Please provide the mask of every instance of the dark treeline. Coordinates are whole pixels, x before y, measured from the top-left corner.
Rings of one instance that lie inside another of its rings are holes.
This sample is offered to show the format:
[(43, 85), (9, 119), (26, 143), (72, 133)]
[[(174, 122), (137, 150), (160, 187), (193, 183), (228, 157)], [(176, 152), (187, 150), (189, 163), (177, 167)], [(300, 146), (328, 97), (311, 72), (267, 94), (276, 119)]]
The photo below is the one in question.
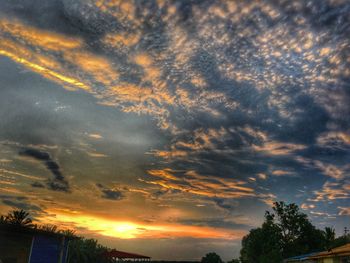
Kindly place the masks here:
[(151, 261), (151, 263), (199, 263), (199, 261), (170, 261), (158, 260), (154, 260), (156, 261)]
[[(295, 256), (315, 252), (319, 252), (327, 250), (350, 243), (350, 234), (346, 233), (336, 238), (335, 228), (327, 227), (320, 229), (316, 228), (311, 222), (306, 214), (301, 212), (299, 208), (295, 203), (287, 204), (283, 202), (275, 202), (272, 207), (272, 211), (266, 211), (263, 224), (257, 228), (251, 229), (247, 235), (242, 238), (242, 247), (240, 251), (240, 257), (232, 260), (227, 263), (281, 263), (284, 259)], [(201, 263), (224, 263), (218, 254), (213, 252), (208, 254), (202, 258)]]
[(335, 228), (327, 227), (320, 229), (316, 228), (311, 222), (306, 214), (301, 212), (299, 208), (295, 203), (287, 204), (283, 202), (275, 202), (271, 211), (266, 211), (263, 224), (259, 227), (251, 230), (242, 240), (242, 248), (240, 252), (240, 258), (231, 262), (238, 263), (269, 263), (273, 262), (277, 263), (281, 262), (285, 259), (294, 256), (327, 250), (350, 243), (350, 235), (345, 232), (343, 236), (336, 237)]
[[(257, 228), (251, 229), (249, 233), (242, 238), (242, 246), (239, 259), (231, 259), (228, 263), (280, 263), (286, 258), (298, 255), (327, 250), (350, 243), (350, 234), (344, 233), (342, 236), (336, 237), (334, 228), (328, 227), (321, 229), (316, 228), (311, 222), (306, 214), (302, 213), (296, 204), (287, 204), (283, 202), (275, 202), (271, 211), (266, 211), (263, 224)], [(69, 246), (68, 263), (112, 263), (110, 259), (103, 257), (106, 252), (110, 251), (110, 248), (100, 245), (95, 239), (89, 239), (76, 235), (74, 231), (70, 230), (60, 230), (56, 225), (41, 225), (33, 223), (28, 213), (22, 210), (16, 210), (0, 217), (0, 224), (21, 227), (32, 230), (64, 235), (70, 238)], [(201, 259), (200, 263), (222, 263), (224, 262), (217, 253), (212, 252), (207, 254)], [(180, 261), (150, 261), (156, 263), (180, 263)], [(181, 263), (198, 263), (193, 261), (181, 261)]]

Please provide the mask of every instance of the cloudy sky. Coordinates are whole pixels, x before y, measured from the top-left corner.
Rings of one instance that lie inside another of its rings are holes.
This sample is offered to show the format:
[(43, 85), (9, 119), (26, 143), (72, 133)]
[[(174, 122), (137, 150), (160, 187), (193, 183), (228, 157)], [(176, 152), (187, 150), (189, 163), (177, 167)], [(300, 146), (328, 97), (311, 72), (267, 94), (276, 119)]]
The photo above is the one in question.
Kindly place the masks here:
[(300, 0), (232, 1), (190, 0), (186, 1), (138, 0), (0, 0), (0, 212), (4, 213), (13, 208), (22, 208), (32, 212), (38, 221), (75, 229), (80, 234), (98, 239), (101, 243), (118, 249), (146, 254), (157, 259), (198, 259), (207, 252), (216, 251), (226, 260), (238, 255), (242, 236), (262, 222), (264, 213), (276, 199), (297, 203), (318, 227), (334, 226), (339, 234), (349, 224), (350, 204), (350, 2), (346, 0)]

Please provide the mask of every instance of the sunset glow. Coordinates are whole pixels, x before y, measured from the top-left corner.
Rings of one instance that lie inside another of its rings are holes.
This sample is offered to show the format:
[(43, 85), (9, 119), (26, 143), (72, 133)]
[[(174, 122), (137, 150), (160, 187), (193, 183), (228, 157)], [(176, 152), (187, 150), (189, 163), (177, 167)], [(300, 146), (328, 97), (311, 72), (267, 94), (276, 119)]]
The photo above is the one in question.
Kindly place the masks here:
[(60, 214), (55, 212), (55, 217), (47, 217), (41, 218), (42, 221), (57, 224), (62, 224), (66, 226), (70, 229), (79, 228), (83, 228), (94, 233), (97, 233), (105, 236), (124, 239), (143, 238), (176, 238), (185, 237), (200, 238), (233, 240), (241, 238), (245, 232), (240, 230), (236, 231), (228, 231), (225, 229), (205, 227), (188, 226), (172, 224), (163, 225), (155, 224), (144, 224), (132, 222), (105, 219), (101, 217), (87, 215), (73, 214)]
[(317, 228), (334, 227), (338, 235), (349, 223), (350, 175), (350, 2), (345, 0), (309, 0), (305, 1), (263, 0), (236, 1), (232, 0), (172, 0), (127, 0), (1, 0), (0, 8), (0, 215), (15, 209), (25, 209), (39, 224), (52, 224), (64, 229), (72, 229), (79, 235), (96, 239), (102, 244), (112, 248), (138, 251), (158, 260), (197, 260), (210, 251), (218, 251), (226, 262), (239, 255), (242, 237), (262, 224), (266, 210), (279, 200), (297, 204)]

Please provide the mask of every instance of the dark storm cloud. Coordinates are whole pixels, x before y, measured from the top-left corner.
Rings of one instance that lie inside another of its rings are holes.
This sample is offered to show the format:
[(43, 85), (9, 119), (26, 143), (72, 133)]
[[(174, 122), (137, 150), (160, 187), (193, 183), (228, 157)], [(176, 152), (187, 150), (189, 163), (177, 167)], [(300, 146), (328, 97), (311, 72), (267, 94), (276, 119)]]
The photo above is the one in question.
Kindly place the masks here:
[(121, 200), (125, 198), (125, 197), (122, 191), (118, 189), (110, 189), (101, 184), (96, 184), (96, 185), (100, 190), (102, 192), (102, 196), (101, 197), (106, 199), (113, 200)]
[(42, 162), (46, 167), (52, 174), (54, 177), (54, 179), (49, 181), (47, 184), (50, 190), (59, 191), (68, 192), (70, 187), (60, 169), (60, 167), (57, 162), (53, 160), (49, 153), (37, 149), (31, 148), (25, 148), (27, 149), (23, 149), (18, 153), (21, 155), (30, 157)]
[[(22, 149), (24, 150), (20, 151), (20, 155), (28, 156), (33, 157), (33, 158), (38, 160), (43, 161), (47, 164), (46, 162), (52, 162), (52, 160), (49, 154), (50, 153), (44, 152), (36, 149), (32, 149), (30, 148), (28, 149)], [(55, 170), (58, 170), (58, 166), (57, 165)], [(49, 166), (48, 169), (50, 169)]]
[(36, 205), (31, 204), (30, 200), (28, 200), (28, 198), (21, 196), (14, 196), (6, 195), (2, 195), (1, 194), (0, 199), (2, 202), (4, 204), (16, 209), (22, 209), (27, 211), (32, 212), (36, 214), (40, 212), (43, 212), (42, 208)]

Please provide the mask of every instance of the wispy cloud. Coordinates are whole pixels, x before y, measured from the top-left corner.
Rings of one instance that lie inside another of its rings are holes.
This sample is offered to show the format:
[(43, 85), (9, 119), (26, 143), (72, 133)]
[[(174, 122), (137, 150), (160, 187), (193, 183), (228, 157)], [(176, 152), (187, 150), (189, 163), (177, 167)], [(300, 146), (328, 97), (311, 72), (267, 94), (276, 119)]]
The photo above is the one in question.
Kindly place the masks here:
[(339, 211), (339, 215), (346, 216), (350, 216), (350, 207), (338, 207)]
[(349, 182), (329, 182), (327, 181), (323, 186), (321, 190), (317, 191), (314, 192), (316, 201), (327, 201), (327, 200), (331, 201), (341, 199), (348, 199), (350, 198), (350, 194), (349, 189), (350, 191), (350, 186)]

